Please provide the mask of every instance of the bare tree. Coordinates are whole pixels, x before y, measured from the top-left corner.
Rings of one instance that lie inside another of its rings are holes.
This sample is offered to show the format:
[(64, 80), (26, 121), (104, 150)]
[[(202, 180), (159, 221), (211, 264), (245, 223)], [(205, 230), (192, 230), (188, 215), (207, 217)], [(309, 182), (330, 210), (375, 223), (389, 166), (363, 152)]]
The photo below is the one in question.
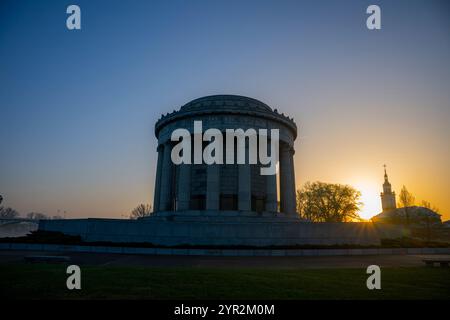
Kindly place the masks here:
[(316, 222), (346, 222), (358, 220), (362, 220), (358, 214), (363, 204), (359, 201), (361, 193), (349, 185), (333, 184), (316, 181), (312, 183), (307, 182), (302, 189), (297, 191), (297, 210), (303, 218)]
[(151, 205), (147, 204), (141, 204), (132, 210), (132, 211), (130, 215), (130, 219), (136, 219), (150, 216), (153, 213)]
[(410, 221), (409, 216), (409, 212), (408, 207), (414, 206), (415, 204), (415, 198), (412, 193), (411, 194), (403, 184), (399, 197), (399, 207), (404, 209), (405, 214), (406, 218), (406, 224), (408, 224), (409, 226)]
[(12, 219), (17, 218), (19, 217), (19, 213), (15, 210), (11, 208), (6, 208), (0, 207), (0, 218), (8, 219)]

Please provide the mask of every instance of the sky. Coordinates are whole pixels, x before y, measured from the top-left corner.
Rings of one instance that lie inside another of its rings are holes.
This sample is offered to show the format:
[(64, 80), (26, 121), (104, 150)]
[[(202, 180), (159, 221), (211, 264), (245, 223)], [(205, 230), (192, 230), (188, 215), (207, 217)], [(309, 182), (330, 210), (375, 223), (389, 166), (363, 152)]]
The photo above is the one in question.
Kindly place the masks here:
[[(192, 99), (213, 94), (237, 94), (253, 97), (294, 118), (299, 128), (299, 135), (295, 143), (296, 188), (310, 181), (350, 184), (362, 191), (363, 217), (367, 218), (381, 211), (379, 194), (382, 190), (384, 163), (394, 190), (398, 193), (404, 184), (416, 197), (417, 201), (426, 200), (439, 208), (444, 220), (450, 219), (450, 67), (450, 4), (445, 1), (275, 1), (259, 0), (125, 1), (4, 1), (0, 1), (0, 193), (5, 198), (2, 205), (13, 207), (23, 214), (33, 211), (69, 217), (126, 217), (138, 203), (152, 203), (157, 152), (153, 126), (161, 114), (175, 110)], [(76, 3), (81, 9), (81, 30), (67, 30), (66, 7)], [(372, 3), (381, 7), (381, 30), (368, 30), (366, 9)]]

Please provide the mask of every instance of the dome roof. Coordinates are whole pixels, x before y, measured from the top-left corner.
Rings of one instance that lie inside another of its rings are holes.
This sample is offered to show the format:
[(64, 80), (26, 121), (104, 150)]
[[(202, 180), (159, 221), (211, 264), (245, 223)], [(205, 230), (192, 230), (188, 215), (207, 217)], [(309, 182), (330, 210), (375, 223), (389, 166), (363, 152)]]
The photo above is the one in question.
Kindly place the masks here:
[(216, 109), (222, 108), (231, 109), (248, 110), (263, 111), (267, 111), (271, 112), (272, 110), (269, 106), (262, 102), (258, 100), (248, 97), (236, 95), (212, 95), (199, 98), (191, 101), (187, 103), (181, 107), (180, 111), (190, 111), (210, 109)]
[(204, 115), (236, 115), (251, 116), (272, 121), (278, 122), (292, 130), (294, 140), (297, 135), (297, 127), (294, 119), (289, 117), (283, 113), (279, 113), (277, 109), (272, 109), (266, 104), (256, 99), (248, 97), (236, 95), (212, 95), (199, 98), (191, 101), (182, 106), (179, 110), (175, 110), (171, 113), (163, 114), (159, 120), (155, 123), (155, 135), (158, 137), (161, 128), (172, 122), (182, 119)]
[(414, 222), (428, 219), (441, 221), (440, 220), (441, 215), (437, 213), (430, 209), (420, 206), (412, 206), (404, 208), (405, 207), (393, 209), (379, 214), (373, 217), (372, 216), (372, 221), (376, 222), (380, 222), (384, 221), (389, 222), (389, 221), (396, 222), (406, 221), (408, 219), (412, 222)]

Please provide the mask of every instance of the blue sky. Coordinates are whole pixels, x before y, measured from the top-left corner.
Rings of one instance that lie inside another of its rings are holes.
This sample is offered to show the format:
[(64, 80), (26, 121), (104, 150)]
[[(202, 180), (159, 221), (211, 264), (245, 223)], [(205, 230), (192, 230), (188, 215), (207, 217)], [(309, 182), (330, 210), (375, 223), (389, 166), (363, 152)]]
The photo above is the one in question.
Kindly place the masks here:
[[(71, 217), (101, 216), (118, 217), (129, 212), (138, 203), (152, 201), (156, 156), (156, 141), (153, 131), (154, 123), (162, 113), (170, 112), (192, 99), (211, 94), (229, 93), (254, 97), (294, 117), (300, 129), (300, 137), (296, 143), (296, 170), (298, 187), (308, 180), (350, 183), (362, 188), (373, 203), (371, 210), (376, 210), (382, 181), (382, 163), (388, 163), (395, 190), (406, 184), (421, 199), (429, 200), (448, 213), (450, 206), (447, 191), (450, 187), (450, 152), (448, 143), (450, 112), (450, 23), (448, 17), (450, 5), (445, 1), (163, 1), (1, 1), (0, 10), (0, 190), (6, 204), (22, 212), (39, 211), (52, 215), (65, 209)], [(382, 30), (370, 32), (365, 25), (368, 4), (379, 4), (382, 11)], [(82, 31), (69, 31), (66, 27), (66, 7), (71, 4), (80, 5), (82, 15)]]

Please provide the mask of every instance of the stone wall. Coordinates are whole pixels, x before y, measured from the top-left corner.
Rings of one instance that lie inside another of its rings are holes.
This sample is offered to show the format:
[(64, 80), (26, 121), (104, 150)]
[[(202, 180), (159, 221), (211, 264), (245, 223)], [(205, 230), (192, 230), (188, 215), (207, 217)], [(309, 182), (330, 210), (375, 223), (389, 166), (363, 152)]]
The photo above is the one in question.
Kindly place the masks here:
[(57, 252), (64, 252), (71, 253), (75, 252), (94, 253), (124, 254), (143, 255), (170, 255), (209, 256), (220, 256), (224, 257), (231, 256), (321, 256), (349, 256), (372, 255), (411, 255), (450, 254), (450, 248), (377, 248), (355, 249), (195, 249), (191, 248), (187, 249), (175, 248), (155, 248), (108, 246), (64, 245), (52, 244), (7, 243), (0, 243), (0, 250), (10, 250), (14, 251), (19, 250)]
[(142, 243), (146, 242), (158, 245), (217, 245), (278, 246), (301, 245), (311, 244), (318, 245), (352, 244), (365, 245), (380, 245), (380, 238), (394, 238), (401, 237), (402, 232), (399, 228), (392, 226), (376, 226), (371, 223), (311, 223), (295, 221), (278, 217), (272, 218), (264, 218), (260, 217), (244, 219), (230, 218), (223, 221), (213, 221), (195, 219), (179, 221), (175, 218), (154, 217), (150, 219), (134, 220), (100, 219), (46, 220), (40, 220), (39, 230), (62, 232), (69, 235), (80, 235), (84, 241), (94, 242), (99, 241)]

